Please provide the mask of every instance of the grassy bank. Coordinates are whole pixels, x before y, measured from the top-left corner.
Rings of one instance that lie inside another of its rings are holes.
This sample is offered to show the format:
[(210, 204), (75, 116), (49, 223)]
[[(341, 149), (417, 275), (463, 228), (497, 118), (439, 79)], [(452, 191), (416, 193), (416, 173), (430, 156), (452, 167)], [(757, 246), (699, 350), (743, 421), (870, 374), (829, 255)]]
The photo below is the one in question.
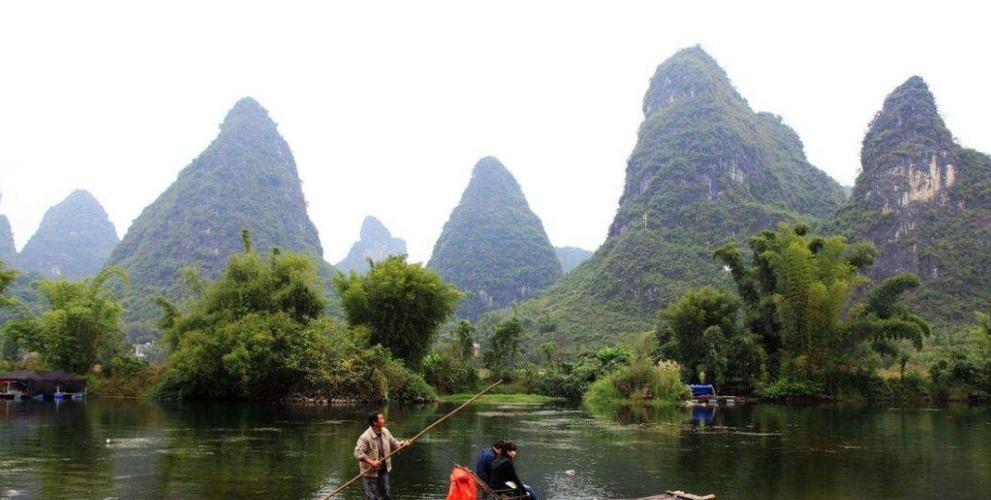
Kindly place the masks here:
[[(475, 401), (475, 403), (486, 404), (511, 404), (532, 405), (563, 401), (565, 399), (533, 394), (485, 394)], [(475, 395), (470, 393), (460, 393), (449, 395), (441, 396), (440, 401), (446, 403), (463, 403)]]

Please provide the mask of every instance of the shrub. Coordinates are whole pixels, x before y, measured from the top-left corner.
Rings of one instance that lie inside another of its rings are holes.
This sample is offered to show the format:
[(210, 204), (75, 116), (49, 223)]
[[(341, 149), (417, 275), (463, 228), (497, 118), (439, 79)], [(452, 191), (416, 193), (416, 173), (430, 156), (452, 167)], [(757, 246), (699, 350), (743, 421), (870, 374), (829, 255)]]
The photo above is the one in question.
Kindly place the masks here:
[(680, 366), (672, 362), (662, 362), (655, 365), (643, 359), (629, 366), (618, 369), (601, 378), (591, 385), (585, 395), (585, 399), (589, 404), (603, 406), (620, 403), (675, 402), (688, 398), (688, 389), (682, 382), (680, 376)]

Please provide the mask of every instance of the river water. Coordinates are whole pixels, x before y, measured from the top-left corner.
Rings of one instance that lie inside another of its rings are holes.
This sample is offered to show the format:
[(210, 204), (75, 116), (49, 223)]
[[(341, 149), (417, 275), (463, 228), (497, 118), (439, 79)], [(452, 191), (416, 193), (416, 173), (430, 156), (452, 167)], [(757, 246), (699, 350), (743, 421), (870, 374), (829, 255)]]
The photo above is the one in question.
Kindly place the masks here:
[[(580, 408), (560, 405), (473, 405), (433, 430), (413, 447), (395, 458), (392, 482), (395, 499), (444, 499), (452, 463), (470, 463), (478, 450), (497, 437), (515, 441), (521, 451), (516, 463), (519, 475), (545, 498), (631, 498), (680, 489), (700, 494), (716, 493), (720, 499), (991, 498), (991, 409), (986, 407), (900, 408), (877, 406), (794, 407), (755, 405), (721, 408), (712, 413), (678, 409), (625, 410), (613, 415), (592, 415)], [(356, 437), (366, 428), (364, 416), (370, 408), (307, 408), (269, 404), (169, 403), (123, 400), (79, 402), (0, 402), (0, 498), (318, 498), (357, 473), (351, 456)], [(386, 408), (390, 429), (396, 437), (410, 436), (455, 406), (451, 405)], [(360, 481), (339, 498), (362, 499)]]

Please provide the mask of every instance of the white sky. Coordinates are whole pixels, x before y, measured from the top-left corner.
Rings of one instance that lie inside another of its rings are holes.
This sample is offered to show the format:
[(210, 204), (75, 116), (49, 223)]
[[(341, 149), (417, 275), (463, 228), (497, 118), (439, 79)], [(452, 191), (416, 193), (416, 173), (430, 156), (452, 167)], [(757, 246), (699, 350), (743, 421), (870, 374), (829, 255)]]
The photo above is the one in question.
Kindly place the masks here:
[(758, 3), (710, 2), (346, 2), (158, 2), (2, 2), (0, 15), (0, 212), (9, 216), (19, 249), (36, 229), (45, 210), (77, 188), (89, 189), (105, 207), (120, 234), (216, 136), (218, 124), (237, 99), (250, 94), (267, 108), (295, 154), (312, 221), (318, 226), (328, 262), (341, 260), (358, 234), (363, 215), (375, 215), (408, 244), (412, 260), (425, 262), (478, 157), (498, 156), (517, 178), (554, 244), (595, 248), (603, 241), (623, 187), (626, 160), (635, 144), (643, 94), (657, 65), (682, 47), (700, 43), (723, 67), (754, 109), (780, 114), (802, 137), (810, 160), (845, 185), (855, 180), (862, 134), (887, 93), (914, 73), (928, 81), (948, 125), (964, 145), (990, 153), (991, 32), (987, 7), (953, 2)]

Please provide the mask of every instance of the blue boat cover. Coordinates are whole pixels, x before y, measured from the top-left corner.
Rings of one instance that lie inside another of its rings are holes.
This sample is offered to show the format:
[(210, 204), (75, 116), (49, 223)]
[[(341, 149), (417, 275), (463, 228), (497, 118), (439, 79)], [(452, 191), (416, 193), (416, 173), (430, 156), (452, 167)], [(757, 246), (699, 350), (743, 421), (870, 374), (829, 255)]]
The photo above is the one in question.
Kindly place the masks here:
[(691, 384), (690, 387), (693, 397), (696, 397), (708, 395), (715, 395), (715, 391), (713, 385), (709, 384)]

